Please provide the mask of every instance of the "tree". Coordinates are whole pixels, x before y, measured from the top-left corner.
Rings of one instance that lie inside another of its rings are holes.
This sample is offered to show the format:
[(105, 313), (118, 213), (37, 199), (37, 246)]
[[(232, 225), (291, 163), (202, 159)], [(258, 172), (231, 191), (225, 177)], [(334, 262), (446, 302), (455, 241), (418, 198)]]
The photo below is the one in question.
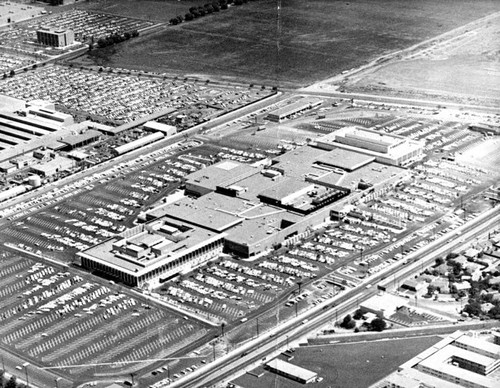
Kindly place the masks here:
[(493, 319), (500, 319), (500, 305), (497, 305), (493, 307), (488, 311), (488, 316)]
[(375, 318), (371, 323), (371, 330), (380, 332), (384, 330), (386, 330), (385, 329), (387, 325), (385, 321), (383, 319), (379, 318)]
[(192, 13), (187, 13), (185, 16), (185, 21), (190, 21), (194, 19), (194, 17)]
[(11, 376), (11, 378), (10, 378), (5, 386), (5, 388), (16, 388), (17, 386), (17, 380), (15, 376)]
[(358, 309), (354, 314), (353, 318), (356, 320), (358, 320), (362, 318), (363, 316), (364, 315), (362, 310), (360, 309)]
[(471, 316), (477, 316), (481, 315), (482, 311), (481, 309), (481, 305), (478, 301), (470, 299), (469, 302), (465, 307), (463, 311)]
[(100, 38), (99, 40), (98, 38), (97, 44), (99, 48), (103, 48), (107, 46), (107, 42), (106, 39), (102, 38)]
[(9, 74), (10, 74), (10, 77), (13, 77), (15, 75), (15, 71), (13, 70), (11, 70)]
[(445, 261), (442, 257), (438, 257), (439, 258), (436, 258), (435, 262), (437, 267), (438, 266), (439, 266), (445, 263)]
[(355, 321), (352, 318), (350, 314), (349, 314), (345, 316), (340, 326), (347, 329), (351, 329), (355, 327), (356, 325)]

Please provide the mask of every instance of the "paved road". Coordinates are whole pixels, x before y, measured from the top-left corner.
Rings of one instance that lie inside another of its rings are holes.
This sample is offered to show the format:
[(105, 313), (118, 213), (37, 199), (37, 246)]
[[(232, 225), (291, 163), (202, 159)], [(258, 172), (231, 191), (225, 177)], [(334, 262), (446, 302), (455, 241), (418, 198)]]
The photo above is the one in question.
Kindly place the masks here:
[[(70, 380), (63, 378), (57, 374), (41, 369), (36, 365), (31, 362), (27, 367), (27, 372), (29, 387), (48, 388), (56, 387), (57, 388), (69, 388), (73, 386), (73, 384)], [(0, 368), (4, 368), (7, 373), (15, 376), (21, 382), (26, 383), (26, 370), (22, 367), (25, 362), (23, 359), (3, 349), (0, 349), (0, 356), (3, 363)], [(15, 368), (17, 367), (15, 366), (23, 368), (20, 370)]]
[(440, 101), (419, 99), (414, 99), (371, 94), (353, 93), (342, 93), (332, 89), (323, 89), (310, 87), (300, 90), (300, 94), (304, 95), (319, 96), (331, 98), (348, 99), (353, 99), (359, 101), (380, 103), (381, 104), (390, 104), (423, 107), (437, 108), (438, 106), (442, 108), (461, 109), (469, 111), (474, 111), (484, 113), (500, 113), (500, 107), (493, 107), (477, 105), (465, 104), (444, 101)]

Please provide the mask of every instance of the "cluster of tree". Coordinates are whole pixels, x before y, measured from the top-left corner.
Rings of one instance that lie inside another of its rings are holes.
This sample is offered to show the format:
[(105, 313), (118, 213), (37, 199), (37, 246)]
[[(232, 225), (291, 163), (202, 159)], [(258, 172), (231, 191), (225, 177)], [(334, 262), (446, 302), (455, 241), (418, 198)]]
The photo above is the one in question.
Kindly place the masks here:
[[(494, 294), (488, 292), (488, 289), (493, 290), (498, 290), (498, 284), (497, 287), (489, 287), (489, 280), (492, 276), (486, 276), (482, 279), (477, 281), (470, 281), (471, 287), (469, 291), (469, 300), (462, 311), (473, 317), (480, 317), (494, 319), (500, 319), (500, 300), (494, 298)], [(493, 306), (487, 311), (483, 312), (482, 305), (490, 302)]]
[(352, 329), (356, 327), (356, 323), (354, 319), (352, 318), (350, 314), (349, 314), (345, 316), (343, 320), (340, 324), (340, 327), (347, 329)]
[(6, 79), (8, 76), (13, 77), (14, 77), (16, 73), (14, 72), (16, 71), (12, 70), (8, 73), (10, 74), (4, 73), (3, 75), (3, 79)]
[[(360, 308), (355, 312), (353, 317), (349, 314), (345, 316), (343, 320), (340, 324), (340, 327), (347, 329), (352, 329), (356, 328), (356, 332), (360, 331), (357, 327), (356, 320), (361, 320), (363, 316), (363, 312)], [(386, 329), (387, 325), (386, 321), (380, 318), (374, 318), (370, 323), (364, 322), (362, 326), (364, 330), (371, 331), (382, 331)]]
[(203, 6), (196, 7), (196, 6), (189, 8), (189, 12), (182, 16), (180, 15), (174, 18), (170, 19), (169, 24), (176, 25), (185, 21), (190, 21), (195, 19), (201, 17), (217, 12), (228, 9), (229, 5), (232, 4), (239, 6), (251, 0), (217, 0), (210, 3), (208, 3)]
[(18, 383), (16, 377), (12, 375), (9, 379), (5, 377), (5, 373), (4, 371), (0, 369), (0, 388), (25, 388), (25, 385), (21, 383)]
[(98, 47), (102, 48), (105, 47), (113, 45), (130, 39), (139, 36), (139, 32), (137, 30), (133, 30), (133, 31), (123, 33), (123, 34), (114, 33), (106, 37), (100, 38), (97, 42)]
[(47, 0), (49, 1), (44, 1), (50, 4), (52, 6), (63, 5), (64, 1), (65, 0)]

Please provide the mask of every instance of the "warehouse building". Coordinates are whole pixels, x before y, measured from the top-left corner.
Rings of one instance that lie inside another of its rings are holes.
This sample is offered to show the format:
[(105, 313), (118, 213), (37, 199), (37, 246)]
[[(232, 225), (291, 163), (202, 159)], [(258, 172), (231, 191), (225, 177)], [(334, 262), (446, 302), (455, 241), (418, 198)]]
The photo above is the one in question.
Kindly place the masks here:
[(84, 268), (119, 280), (131, 286), (148, 287), (155, 287), (180, 273), (187, 272), (199, 266), (216, 257), (222, 252), (225, 233), (215, 233), (209, 230), (179, 221), (160, 219), (143, 225), (139, 225), (84, 251), (77, 254), (80, 265)]
[(75, 161), (69, 158), (64, 157), (60, 156), (56, 156), (55, 158), (47, 162), (31, 166), (31, 171), (36, 174), (42, 177), (50, 177), (55, 175), (58, 173), (65, 171), (71, 171), (75, 166)]
[(154, 121), (149, 121), (142, 125), (145, 130), (156, 132), (161, 132), (165, 134), (165, 136), (171, 136), (177, 133), (177, 128), (174, 126), (161, 123)]
[(74, 123), (74, 119), (71, 115), (67, 114), (51, 109), (34, 105), (32, 105), (26, 108), (27, 115), (41, 118), (53, 121), (62, 125), (70, 125)]
[(150, 134), (138, 139), (131, 142), (114, 148), (113, 152), (118, 156), (137, 149), (157, 141), (161, 139), (165, 136), (162, 132), (157, 132)]
[(27, 191), (30, 187), (26, 185), (20, 185), (8, 189), (6, 190), (0, 191), (0, 202), (2, 202), (15, 197)]
[(70, 151), (75, 149), (89, 144), (99, 140), (101, 136), (101, 132), (94, 130), (88, 130), (80, 134), (73, 135), (69, 135), (64, 137), (58, 140), (66, 145), (63, 149), (65, 151)]
[(280, 122), (292, 116), (314, 108), (321, 105), (323, 101), (319, 99), (313, 98), (301, 98), (300, 100), (291, 103), (285, 106), (272, 111), (266, 116), (266, 119), (276, 122)]
[(299, 382), (303, 384), (311, 383), (315, 381), (317, 377), (317, 373), (306, 369), (296, 365), (292, 364), (280, 359), (275, 359), (265, 364), (265, 368), (277, 374), (288, 378), (295, 381)]

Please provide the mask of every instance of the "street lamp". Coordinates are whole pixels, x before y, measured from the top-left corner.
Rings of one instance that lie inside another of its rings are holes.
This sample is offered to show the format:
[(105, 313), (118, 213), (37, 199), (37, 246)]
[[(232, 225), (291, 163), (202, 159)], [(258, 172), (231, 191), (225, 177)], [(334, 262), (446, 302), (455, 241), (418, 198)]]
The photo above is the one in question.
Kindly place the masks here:
[(28, 371), (28, 367), (30, 364), (29, 362), (25, 362), (25, 363), (21, 365), (23, 366), (25, 370), (26, 382), (26, 387), (29, 387)]

